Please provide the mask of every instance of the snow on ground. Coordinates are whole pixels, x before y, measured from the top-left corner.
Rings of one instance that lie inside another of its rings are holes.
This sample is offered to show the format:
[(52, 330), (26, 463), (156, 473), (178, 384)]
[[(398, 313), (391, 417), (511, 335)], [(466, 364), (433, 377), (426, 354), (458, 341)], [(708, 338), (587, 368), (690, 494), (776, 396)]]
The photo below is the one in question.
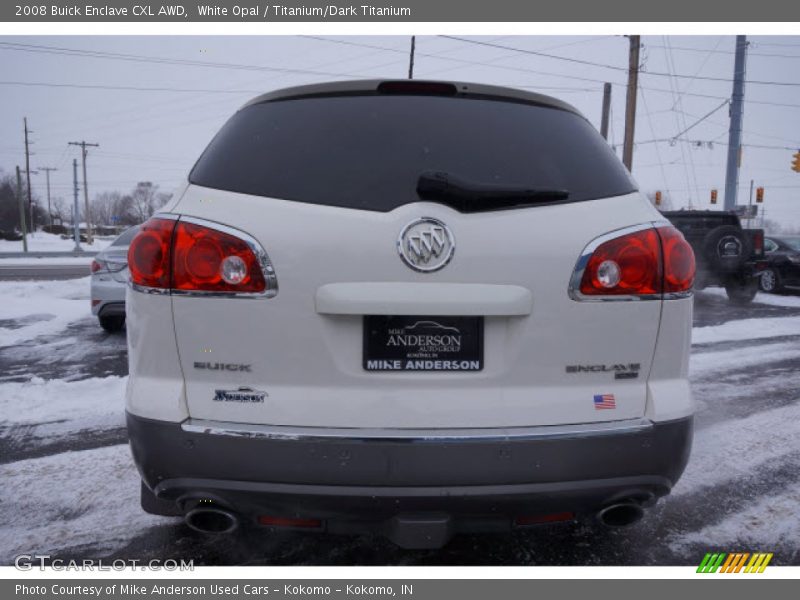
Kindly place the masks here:
[[(758, 292), (753, 302), (767, 305), (783, 307), (800, 307), (800, 296), (770, 294), (762, 292)], [(701, 298), (705, 295), (721, 297), (727, 299), (727, 295), (724, 288), (708, 288), (694, 293)]]
[(140, 484), (139, 476), (132, 464), (129, 447), (125, 444), (80, 451), (63, 453), (0, 465), (0, 521), (3, 525), (4, 542), (0, 551), (0, 564), (11, 564), (14, 556), (21, 554), (52, 553), (85, 545), (93, 547), (93, 557), (120, 547), (150, 527), (179, 521), (171, 518), (157, 517), (142, 512), (136, 501)]
[[(71, 252), (74, 248), (74, 239), (71, 237), (67, 239), (62, 239), (60, 235), (47, 233), (42, 231), (38, 231), (28, 235), (28, 252)], [(109, 245), (114, 240), (116, 236), (96, 236), (93, 245), (81, 243), (81, 247), (86, 251), (98, 251), (103, 249)], [(23, 252), (23, 244), (22, 240), (18, 241), (0, 240), (0, 253), (7, 252)]]
[(683, 475), (673, 490), (673, 495), (692, 493), (701, 488), (714, 486), (721, 483), (737, 479), (745, 480), (764, 466), (791, 460), (795, 455), (800, 462), (800, 404), (791, 404), (783, 407), (756, 413), (746, 418), (728, 420), (697, 431), (694, 440), (690, 461)]
[(0, 429), (27, 425), (26, 434), (42, 438), (55, 435), (64, 435), (90, 429), (124, 427), (124, 397), (127, 377), (92, 378), (74, 382), (59, 380), (44, 380), (35, 376), (27, 383), (5, 383), (0, 386)]
[(800, 540), (800, 483), (786, 488), (777, 494), (761, 497), (757, 502), (744, 504), (739, 511), (729, 515), (723, 520), (693, 532), (688, 532), (676, 537), (668, 544), (677, 553), (682, 547), (695, 544), (705, 546), (712, 540), (714, 547), (749, 545), (755, 549), (767, 551), (783, 546), (792, 547)]
[(15, 345), (42, 335), (52, 335), (61, 332), (72, 322), (90, 315), (90, 277), (59, 281), (8, 281), (0, 282), (0, 347)]
[(690, 358), (689, 372), (691, 380), (715, 374), (729, 371), (733, 368), (742, 369), (770, 362), (800, 358), (800, 345), (796, 342), (786, 342), (739, 347), (728, 350), (693, 353)]
[(773, 318), (758, 318), (729, 321), (720, 325), (694, 328), (692, 332), (692, 344), (715, 343), (725, 341), (733, 341), (759, 339), (792, 335), (800, 335), (800, 317), (775, 317)]
[(28, 266), (37, 267), (55, 265), (87, 265), (87, 274), (88, 272), (88, 266), (93, 259), (93, 255), (69, 257), (35, 257), (13, 258), (0, 258), (0, 266)]

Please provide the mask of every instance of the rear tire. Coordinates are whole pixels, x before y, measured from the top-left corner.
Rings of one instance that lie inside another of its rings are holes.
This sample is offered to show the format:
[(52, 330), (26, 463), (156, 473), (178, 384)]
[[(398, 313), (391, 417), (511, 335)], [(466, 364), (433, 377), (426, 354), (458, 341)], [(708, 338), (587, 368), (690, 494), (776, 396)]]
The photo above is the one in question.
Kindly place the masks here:
[(98, 317), (101, 327), (105, 330), (112, 333), (120, 331), (123, 327), (125, 322), (125, 315), (113, 315), (111, 316), (102, 316)]
[(759, 287), (759, 282), (758, 278), (749, 278), (745, 280), (734, 280), (727, 283), (725, 287), (728, 298), (731, 304), (743, 306), (751, 303), (758, 291)]
[(770, 268), (762, 272), (759, 278), (759, 286), (761, 290), (770, 293), (777, 293), (781, 291), (782, 285), (778, 272)]

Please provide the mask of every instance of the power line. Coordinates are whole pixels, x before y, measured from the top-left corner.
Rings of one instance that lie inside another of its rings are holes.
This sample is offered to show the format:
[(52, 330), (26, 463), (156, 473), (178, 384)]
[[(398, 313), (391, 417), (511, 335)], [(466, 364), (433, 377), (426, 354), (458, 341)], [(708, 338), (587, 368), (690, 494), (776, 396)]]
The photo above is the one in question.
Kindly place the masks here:
[[(673, 109), (679, 106), (682, 108), (682, 98), (679, 93), (677, 80), (676, 82), (671, 76), (668, 80), (669, 86), (672, 91)], [(664, 51), (668, 72), (672, 72), (674, 65), (673, 56), (669, 46), (669, 41), (667, 37), (663, 36), (666, 47)], [(683, 167), (687, 188), (691, 186), (689, 175), (689, 170), (687, 166), (686, 149), (682, 143), (679, 147), (683, 163)], [(685, 128), (686, 124), (685, 117), (682, 121), (682, 116), (679, 112), (674, 110), (676, 126)], [(697, 186), (696, 172), (692, 161), (691, 167), (697, 199), (699, 200), (699, 190)], [(689, 206), (692, 207), (692, 200), (690, 196), (689, 201)], [(677, 140), (679, 136), (674, 136), (673, 140)]]
[[(537, 51), (518, 48), (497, 44), (453, 36), (440, 36), (444, 38), (462, 41), (462, 42), (512, 51), (527, 54), (600, 68), (604, 68), (622, 72), (627, 72), (627, 68), (623, 67), (568, 57), (561, 56)], [(733, 79), (704, 76), (696, 76), (674, 73), (668, 73), (652, 71), (647, 71), (648, 75), (667, 77), (697, 79), (720, 82), (731, 83)], [(792, 87), (796, 86), (800, 87), (800, 82), (771, 81), (755, 80), (747, 80), (746, 83), (754, 85), (764, 85), (787, 86)]]
[(19, 51), (93, 58), (111, 60), (198, 67), (241, 70), (275, 72), (288, 74), (319, 75), (326, 76), (363, 78), (359, 75), (351, 73), (332, 72), (278, 67), (270, 66), (233, 63), (225, 63), (149, 56), (90, 50), (84, 50), (54, 46), (5, 42), (0, 42), (0, 49)]
[[(800, 104), (781, 103), (769, 101), (753, 100), (748, 98), (744, 101), (749, 104), (767, 105), (772, 106), (792, 108), (800, 108)], [(718, 95), (687, 92), (682, 92), (681, 95), (685, 96), (706, 98), (720, 100), (728, 99), (727, 97)], [(673, 91), (661, 88), (643, 87), (643, 89), (656, 92), (668, 94), (673, 94)], [(644, 71), (640, 73), (646, 75), (652, 74)]]
[[(702, 48), (697, 48), (676, 46), (672, 46), (673, 51), (679, 51), (703, 53), (729, 55), (734, 55), (735, 51), (725, 50), (718, 50), (716, 49), (710, 50)], [(796, 59), (800, 58), (800, 54), (794, 54), (790, 55), (769, 53), (748, 52), (748, 57), (753, 56), (780, 58), (787, 58)], [(647, 47), (652, 48), (666, 48), (662, 45), (647, 44)], [(753, 43), (754, 47), (758, 47), (759, 43)]]
[[(663, 163), (659, 146), (655, 146), (657, 161), (658, 159), (658, 165), (660, 169), (663, 183), (668, 196), (671, 196), (671, 193), (666, 175), (666, 171)], [(641, 94), (642, 100), (648, 120), (651, 135), (656, 136), (651, 115), (647, 103), (645, 94), (643, 89), (639, 88), (639, 93)]]
[[(539, 75), (546, 75), (582, 81), (587, 81), (597, 83), (605, 83), (605, 80), (541, 71), (508, 65), (498, 65), (485, 62), (444, 56), (440, 54), (423, 53), (416, 50), (416, 56), (459, 63), (467, 65), (487, 67)], [(305, 38), (320, 41), (343, 45), (361, 47), (407, 55), (407, 51), (402, 49), (392, 48), (362, 43), (316, 36), (302, 36)], [(449, 36), (441, 36), (440, 37), (446, 38)]]
[[(684, 128), (683, 130), (674, 136), (674, 140), (686, 133), (700, 123), (704, 121), (722, 108), (726, 106), (730, 103), (727, 99), (724, 102), (702, 117), (701, 117), (689, 126)], [(684, 114), (688, 114), (681, 110), (680, 112)]]
[(260, 94), (264, 90), (240, 90), (183, 88), (161, 87), (148, 87), (100, 84), (85, 84), (63, 83), (15, 81), (0, 81), (0, 85), (33, 86), (41, 87), (62, 88), (97, 89), (132, 91), (163, 92), (194, 93), (211, 93), (234, 94)]
[(788, 43), (785, 44), (781, 43), (773, 43), (759, 42), (755, 42), (756, 46), (779, 47), (796, 47), (800, 48), (800, 44)]

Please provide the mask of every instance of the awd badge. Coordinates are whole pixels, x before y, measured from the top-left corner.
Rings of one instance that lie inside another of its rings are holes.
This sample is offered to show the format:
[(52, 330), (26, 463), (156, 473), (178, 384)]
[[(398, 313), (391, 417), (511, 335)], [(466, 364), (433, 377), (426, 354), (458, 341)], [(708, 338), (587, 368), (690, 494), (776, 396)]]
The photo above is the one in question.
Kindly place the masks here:
[(228, 402), (251, 403), (263, 403), (268, 395), (266, 392), (245, 387), (241, 387), (236, 390), (215, 390), (215, 395), (213, 400), (216, 402)]

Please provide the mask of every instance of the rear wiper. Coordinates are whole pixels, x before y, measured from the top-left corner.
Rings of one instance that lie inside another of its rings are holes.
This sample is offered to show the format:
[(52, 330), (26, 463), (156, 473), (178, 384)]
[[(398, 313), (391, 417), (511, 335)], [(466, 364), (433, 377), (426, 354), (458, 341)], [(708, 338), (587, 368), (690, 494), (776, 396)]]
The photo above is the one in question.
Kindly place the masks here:
[(417, 185), (417, 193), (421, 199), (441, 202), (463, 213), (490, 211), (566, 200), (569, 196), (569, 191), (558, 189), (538, 189), (519, 186), (471, 182), (456, 177), (446, 172), (426, 171), (420, 175)]

